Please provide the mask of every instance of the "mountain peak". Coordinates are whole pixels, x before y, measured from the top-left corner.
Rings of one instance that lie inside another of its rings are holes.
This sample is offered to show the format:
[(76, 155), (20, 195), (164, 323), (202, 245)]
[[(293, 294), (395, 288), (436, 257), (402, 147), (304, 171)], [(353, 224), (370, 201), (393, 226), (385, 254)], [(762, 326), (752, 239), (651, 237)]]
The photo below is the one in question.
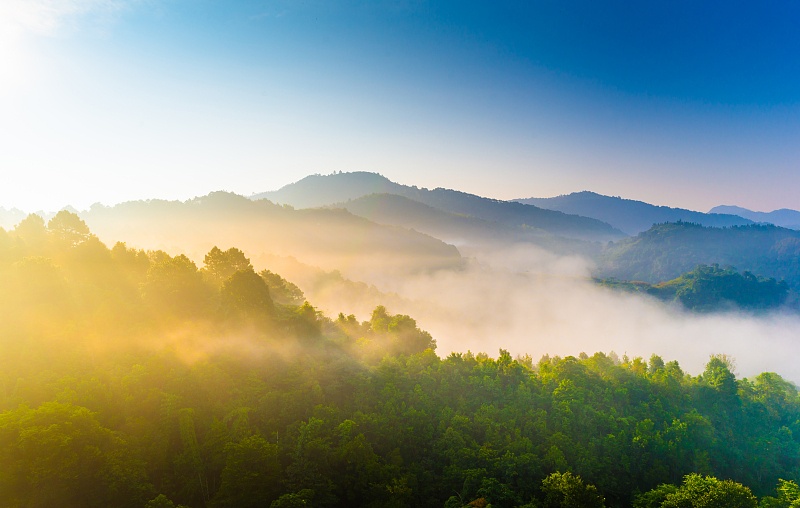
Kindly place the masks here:
[(276, 190), (253, 195), (250, 199), (268, 199), (276, 203), (287, 204), (300, 208), (320, 207), (335, 202), (343, 202), (369, 194), (378, 193), (396, 193), (401, 186), (393, 182), (381, 174), (362, 171), (356, 172), (335, 172), (328, 175), (314, 174)]
[(566, 237), (597, 241), (606, 241), (623, 237), (623, 233), (596, 219), (574, 216), (533, 206), (484, 197), (456, 190), (443, 188), (429, 189), (397, 184), (376, 173), (358, 172), (354, 173), (335, 173), (327, 176), (313, 175), (275, 191), (254, 195), (254, 199), (265, 198), (276, 203), (288, 204), (300, 208), (319, 207), (346, 203), (364, 196), (394, 194), (448, 213), (475, 218), (514, 228), (526, 227), (535, 228)]

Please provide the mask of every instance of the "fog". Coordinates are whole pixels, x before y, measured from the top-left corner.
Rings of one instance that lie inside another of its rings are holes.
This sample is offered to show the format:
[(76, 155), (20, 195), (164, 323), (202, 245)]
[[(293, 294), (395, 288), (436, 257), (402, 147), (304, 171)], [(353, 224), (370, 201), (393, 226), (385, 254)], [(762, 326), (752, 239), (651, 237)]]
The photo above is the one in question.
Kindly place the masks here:
[[(693, 376), (701, 373), (711, 354), (728, 354), (736, 360), (738, 377), (751, 377), (763, 371), (773, 371), (800, 384), (800, 368), (795, 360), (800, 352), (800, 316), (786, 311), (757, 316), (740, 313), (699, 314), (640, 295), (628, 294), (600, 287), (591, 280), (592, 263), (577, 256), (560, 256), (528, 244), (495, 247), (460, 245), (461, 263), (452, 247), (410, 230), (380, 226), (339, 211), (296, 211), (261, 202), (253, 204), (242, 198), (224, 195), (173, 204), (142, 203), (96, 211), (85, 216), (90, 227), (109, 245), (120, 239), (132, 247), (187, 253), (201, 267), (204, 255), (214, 244), (220, 248), (237, 247), (243, 250), (257, 270), (270, 269), (298, 285), (312, 304), (333, 319), (341, 312), (366, 320), (376, 305), (385, 305), (390, 313), (408, 314), (437, 339), (439, 356), (470, 350), (496, 356), (501, 347), (516, 355), (529, 355), (536, 361), (544, 354), (565, 356), (602, 351), (648, 359), (652, 353), (677, 362)], [(217, 207), (209, 207), (214, 200), (223, 200)]]
[[(357, 305), (362, 313), (375, 304), (385, 303), (391, 312), (409, 314), (438, 341), (438, 355), (445, 356), (452, 352), (485, 352), (495, 357), (501, 347), (516, 355), (529, 354), (536, 361), (544, 354), (564, 356), (601, 351), (646, 358), (657, 353), (666, 361), (677, 360), (685, 371), (694, 375), (701, 374), (710, 355), (722, 353), (734, 357), (738, 377), (751, 377), (765, 371), (773, 371), (796, 383), (800, 382), (800, 367), (796, 360), (800, 351), (800, 317), (787, 313), (775, 313), (757, 316), (739, 313), (696, 314), (645, 296), (619, 292), (598, 286), (591, 280), (591, 263), (577, 257), (559, 257), (535, 247), (518, 246), (513, 248), (470, 252), (470, 261), (463, 270), (443, 270), (391, 280), (373, 281), (380, 290), (393, 293), (382, 303), (380, 293), (374, 292)], [(318, 289), (307, 292), (311, 300), (329, 315), (348, 311), (334, 292)]]

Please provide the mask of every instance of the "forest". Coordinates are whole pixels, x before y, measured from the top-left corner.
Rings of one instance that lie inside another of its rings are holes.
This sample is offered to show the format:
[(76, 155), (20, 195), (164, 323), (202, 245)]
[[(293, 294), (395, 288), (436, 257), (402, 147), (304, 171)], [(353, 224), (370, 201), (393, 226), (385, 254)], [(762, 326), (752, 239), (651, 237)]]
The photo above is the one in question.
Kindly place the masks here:
[(600, 285), (616, 289), (653, 296), (663, 301), (680, 303), (684, 308), (699, 312), (710, 312), (730, 310), (744, 310), (754, 312), (760, 312), (780, 308), (786, 304), (786, 308), (794, 308), (798, 305), (794, 298), (787, 304), (790, 294), (788, 284), (783, 280), (777, 281), (773, 278), (759, 277), (748, 271), (740, 273), (733, 267), (723, 267), (716, 265), (699, 265), (693, 270), (671, 280), (656, 284), (639, 281), (635, 282), (606, 279), (596, 280)]
[(7, 507), (347, 507), (728, 507), (800, 507), (800, 399), (796, 385), (769, 371), (750, 378), (737, 378), (734, 360), (724, 355), (713, 355), (700, 375), (686, 374), (677, 361), (655, 355), (645, 358), (607, 352), (576, 352), (576, 357), (514, 357), (507, 351), (436, 354), (436, 340), (412, 318), (379, 306), (362, 322), (344, 308), (336, 317), (320, 313), (296, 285), (265, 267), (254, 267), (246, 253), (232, 245), (210, 248), (200, 267), (188, 256), (103, 244), (77, 215), (63, 210), (48, 221), (31, 214), (10, 231), (0, 229), (0, 500)]
[(767, 224), (725, 227), (707, 227), (687, 222), (658, 224), (634, 237), (627, 238), (608, 246), (601, 257), (599, 270), (603, 277), (615, 277), (621, 280), (639, 280), (653, 283), (673, 279), (703, 264), (717, 264), (721, 266), (733, 266), (740, 270), (748, 271), (763, 277), (786, 281), (790, 289), (800, 288), (800, 266), (797, 262), (800, 251), (800, 232)]

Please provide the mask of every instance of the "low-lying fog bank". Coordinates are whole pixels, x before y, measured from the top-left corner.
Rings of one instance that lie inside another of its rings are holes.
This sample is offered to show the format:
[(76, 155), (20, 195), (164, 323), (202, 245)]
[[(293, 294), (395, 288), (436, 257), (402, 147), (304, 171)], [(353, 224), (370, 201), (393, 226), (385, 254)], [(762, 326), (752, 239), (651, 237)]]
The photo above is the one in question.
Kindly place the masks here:
[(462, 271), (446, 270), (392, 280), (372, 281), (381, 291), (367, 294), (363, 301), (347, 300), (323, 287), (308, 293), (309, 298), (329, 315), (353, 311), (363, 320), (374, 305), (385, 304), (391, 312), (409, 314), (437, 340), (440, 356), (455, 351), (485, 352), (495, 356), (501, 347), (515, 354), (529, 354), (536, 361), (544, 354), (565, 356), (600, 351), (647, 358), (654, 353), (668, 360), (677, 360), (684, 370), (694, 375), (701, 373), (710, 355), (722, 353), (735, 358), (738, 377), (749, 377), (765, 371), (774, 371), (795, 382), (800, 382), (800, 367), (795, 360), (800, 352), (800, 317), (789, 313), (774, 313), (756, 316), (742, 313), (695, 314), (644, 296), (617, 292), (597, 286), (591, 279), (589, 262), (577, 257), (560, 257), (533, 247), (516, 247), (492, 251), (468, 252), (472, 260)]

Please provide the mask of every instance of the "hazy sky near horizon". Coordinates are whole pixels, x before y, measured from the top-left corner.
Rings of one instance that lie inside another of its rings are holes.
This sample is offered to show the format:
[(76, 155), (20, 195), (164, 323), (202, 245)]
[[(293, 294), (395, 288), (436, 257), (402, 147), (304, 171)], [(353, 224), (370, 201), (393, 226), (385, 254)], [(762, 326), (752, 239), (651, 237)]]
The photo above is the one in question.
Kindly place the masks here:
[(36, 210), (153, 198), (186, 199), (220, 189), (247, 195), (278, 188), (310, 174), (337, 171), (376, 171), (400, 183), (429, 187), (448, 187), (495, 198), (544, 197), (583, 190), (704, 211), (717, 204), (734, 204), (765, 211), (783, 207), (800, 209), (800, 2), (688, 1), (530, 1), (311, 0), (1, 0), (0, 5), (0, 115), (0, 206)]

